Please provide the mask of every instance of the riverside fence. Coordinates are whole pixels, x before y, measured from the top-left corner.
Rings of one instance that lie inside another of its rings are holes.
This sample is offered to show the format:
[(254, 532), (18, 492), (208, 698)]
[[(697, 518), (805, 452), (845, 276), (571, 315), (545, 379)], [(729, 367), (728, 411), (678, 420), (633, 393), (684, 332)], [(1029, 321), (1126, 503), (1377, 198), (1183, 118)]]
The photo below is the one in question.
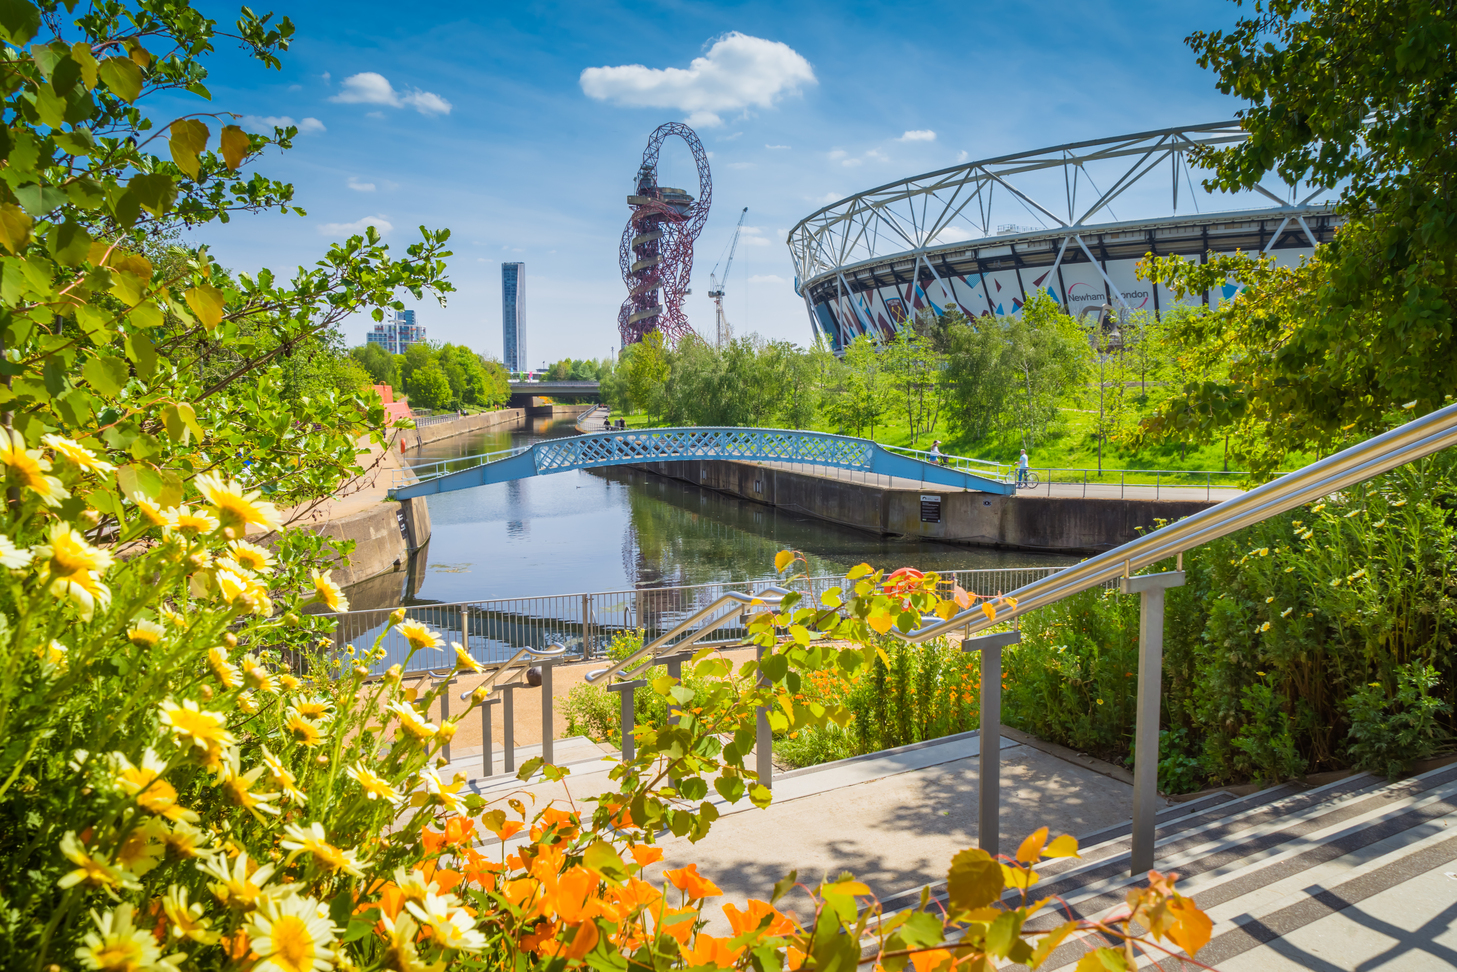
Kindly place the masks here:
[[(642, 630), (646, 639), (655, 638), (731, 590), (756, 593), (784, 581), (769, 579), (591, 593), (474, 600), (403, 607), (408, 618), (427, 624), (445, 640), (444, 647), (421, 650), (408, 660), (406, 673), (450, 670), (456, 662), (451, 642), (461, 643), (483, 665), (501, 664), (522, 648), (543, 650), (554, 644), (566, 646), (565, 660), (578, 661), (604, 657), (614, 637), (621, 633)], [(987, 597), (1010, 591), (1054, 572), (1060, 567), (1016, 567), (939, 572), (948, 591), (954, 582), (972, 595)], [(363, 651), (372, 646), (395, 609), (362, 610), (329, 615), (336, 620), (335, 643), (340, 652), (349, 644)], [(394, 664), (405, 664), (410, 651), (403, 637), (391, 629), (381, 643), (386, 655), (374, 663), (371, 674), (380, 674)], [(805, 604), (814, 605), (827, 588), (849, 586), (844, 576), (820, 576), (796, 580), (787, 585), (808, 595)], [(734, 644), (748, 635), (742, 623), (727, 622), (710, 644)]]

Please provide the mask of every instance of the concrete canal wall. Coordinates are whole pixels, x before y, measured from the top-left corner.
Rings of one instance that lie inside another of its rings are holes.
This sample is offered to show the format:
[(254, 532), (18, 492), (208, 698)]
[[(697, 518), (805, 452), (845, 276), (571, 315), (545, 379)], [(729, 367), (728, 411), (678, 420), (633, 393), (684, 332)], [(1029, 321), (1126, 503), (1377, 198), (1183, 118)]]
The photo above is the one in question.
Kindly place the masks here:
[(403, 442), (405, 448), (415, 448), (444, 439), (500, 426), (520, 424), (525, 421), (526, 410), (521, 408), (511, 408), (469, 415), (432, 424), (422, 428), (410, 430), (395, 430), (391, 437), (397, 451)]
[(896, 489), (789, 471), (743, 461), (710, 460), (642, 463), (633, 467), (756, 502), (881, 535), (919, 536), (957, 544), (1092, 555), (1130, 541), (1155, 526), (1157, 520), (1178, 520), (1215, 504), (1207, 501), (1054, 497), (1022, 495), (1003, 496), (938, 488)]

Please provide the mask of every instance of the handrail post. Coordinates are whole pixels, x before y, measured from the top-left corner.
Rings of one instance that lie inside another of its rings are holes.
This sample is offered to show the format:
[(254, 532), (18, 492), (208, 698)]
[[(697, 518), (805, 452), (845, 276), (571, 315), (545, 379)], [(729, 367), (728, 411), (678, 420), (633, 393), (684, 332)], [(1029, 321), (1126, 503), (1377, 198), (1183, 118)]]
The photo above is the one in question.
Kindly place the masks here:
[(999, 853), (1000, 772), (1000, 729), (1002, 674), (1002, 648), (1020, 642), (1020, 631), (1013, 630), (976, 637), (963, 637), (962, 652), (980, 651), (980, 704), (978, 794), (978, 846), (994, 857)]
[(544, 763), (554, 765), (554, 730), (553, 697), (553, 664), (551, 659), (539, 659), (538, 664), (541, 676), (542, 734), (542, 758)]
[(483, 776), (488, 777), (493, 776), (492, 725), (490, 714), (490, 707), (501, 702), (500, 698), (489, 697), (480, 703), (482, 722), (482, 764)]
[[(449, 721), (450, 705), (450, 694), (449, 687), (457, 681), (453, 676), (447, 675), (444, 680), (445, 691), (440, 694), (440, 721), (442, 726)], [(442, 750), (442, 754), (447, 763), (451, 760), (451, 743), (447, 740)]]
[(635, 727), (634, 698), (634, 689), (647, 685), (647, 680), (634, 680), (617, 683), (607, 686), (608, 690), (620, 693), (621, 709), (621, 758), (623, 762), (628, 762), (635, 758), (635, 739), (633, 732)]
[(590, 605), (591, 595), (584, 593), (582, 597), (582, 657), (584, 661), (590, 659)]
[(508, 773), (515, 771), (514, 698), (513, 694), (516, 689), (526, 687), (523, 683), (511, 683), (497, 686), (502, 693), (503, 707), (503, 746), (504, 750), (503, 759), (504, 771)]
[[(681, 654), (666, 658), (665, 662), (668, 675), (681, 685), (682, 671), (683, 658)], [(668, 707), (668, 725), (676, 725), (680, 717), (680, 711), (679, 707), (670, 695)]]
[(1149, 870), (1154, 866), (1157, 811), (1160, 710), (1165, 594), (1167, 589), (1185, 584), (1185, 572), (1176, 571), (1122, 578), (1122, 592), (1141, 594), (1140, 632), (1135, 733), (1134, 780), (1130, 873), (1136, 876)]
[[(772, 743), (772, 732), (769, 724), (767, 707), (759, 706), (756, 712), (756, 770), (761, 784), (771, 789), (773, 784)], [(756, 651), (756, 659), (760, 664), (759, 685), (766, 688), (769, 684), (762, 673), (762, 661), (768, 649), (760, 644)]]

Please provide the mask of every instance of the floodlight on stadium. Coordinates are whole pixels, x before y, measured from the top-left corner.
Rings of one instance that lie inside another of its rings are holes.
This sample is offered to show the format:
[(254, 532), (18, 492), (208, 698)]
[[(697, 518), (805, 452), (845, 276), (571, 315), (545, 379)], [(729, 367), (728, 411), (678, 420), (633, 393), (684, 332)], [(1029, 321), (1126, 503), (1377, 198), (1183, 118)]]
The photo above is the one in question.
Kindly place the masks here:
[[(1332, 238), (1340, 219), (1331, 206), (1338, 190), (1287, 184), (1270, 175), (1250, 192), (1208, 192), (1200, 182), (1211, 174), (1190, 160), (1195, 149), (1240, 145), (1249, 137), (1236, 120), (1080, 142), (968, 163), (891, 183), (835, 202), (796, 224), (787, 240), (796, 267), (795, 291), (804, 299), (812, 329), (838, 351), (862, 333), (884, 340), (924, 308), (939, 315), (953, 307), (972, 317), (1014, 315), (1034, 293), (1046, 293), (1070, 313), (1110, 303), (1120, 314), (1140, 310), (1159, 312), (1182, 301), (1168, 290), (1138, 277), (1135, 267), (1148, 254), (1178, 254), (1202, 261), (1211, 252), (1260, 252), (1292, 265)], [(1237, 293), (1241, 284), (1231, 280), (1215, 291), (1183, 297), (1182, 303), (1216, 305)]]

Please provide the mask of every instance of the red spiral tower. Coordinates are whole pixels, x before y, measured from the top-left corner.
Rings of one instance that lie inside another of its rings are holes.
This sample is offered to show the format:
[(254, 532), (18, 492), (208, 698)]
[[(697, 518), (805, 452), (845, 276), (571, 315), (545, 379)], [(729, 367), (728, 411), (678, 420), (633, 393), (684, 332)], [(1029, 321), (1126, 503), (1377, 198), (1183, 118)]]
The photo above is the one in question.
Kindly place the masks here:
[[(706, 152), (692, 129), (680, 123), (665, 123), (651, 134), (636, 179), (635, 193), (626, 198), (632, 212), (621, 239), (618, 262), (629, 293), (619, 312), (619, 329), (623, 347), (642, 340), (645, 335), (656, 330), (670, 347), (692, 332), (681, 307), (691, 276), (694, 243), (705, 224), (711, 204), (712, 184)], [(697, 201), (683, 189), (658, 186), (657, 163), (663, 140), (673, 135), (683, 138), (694, 155), (699, 181)]]

